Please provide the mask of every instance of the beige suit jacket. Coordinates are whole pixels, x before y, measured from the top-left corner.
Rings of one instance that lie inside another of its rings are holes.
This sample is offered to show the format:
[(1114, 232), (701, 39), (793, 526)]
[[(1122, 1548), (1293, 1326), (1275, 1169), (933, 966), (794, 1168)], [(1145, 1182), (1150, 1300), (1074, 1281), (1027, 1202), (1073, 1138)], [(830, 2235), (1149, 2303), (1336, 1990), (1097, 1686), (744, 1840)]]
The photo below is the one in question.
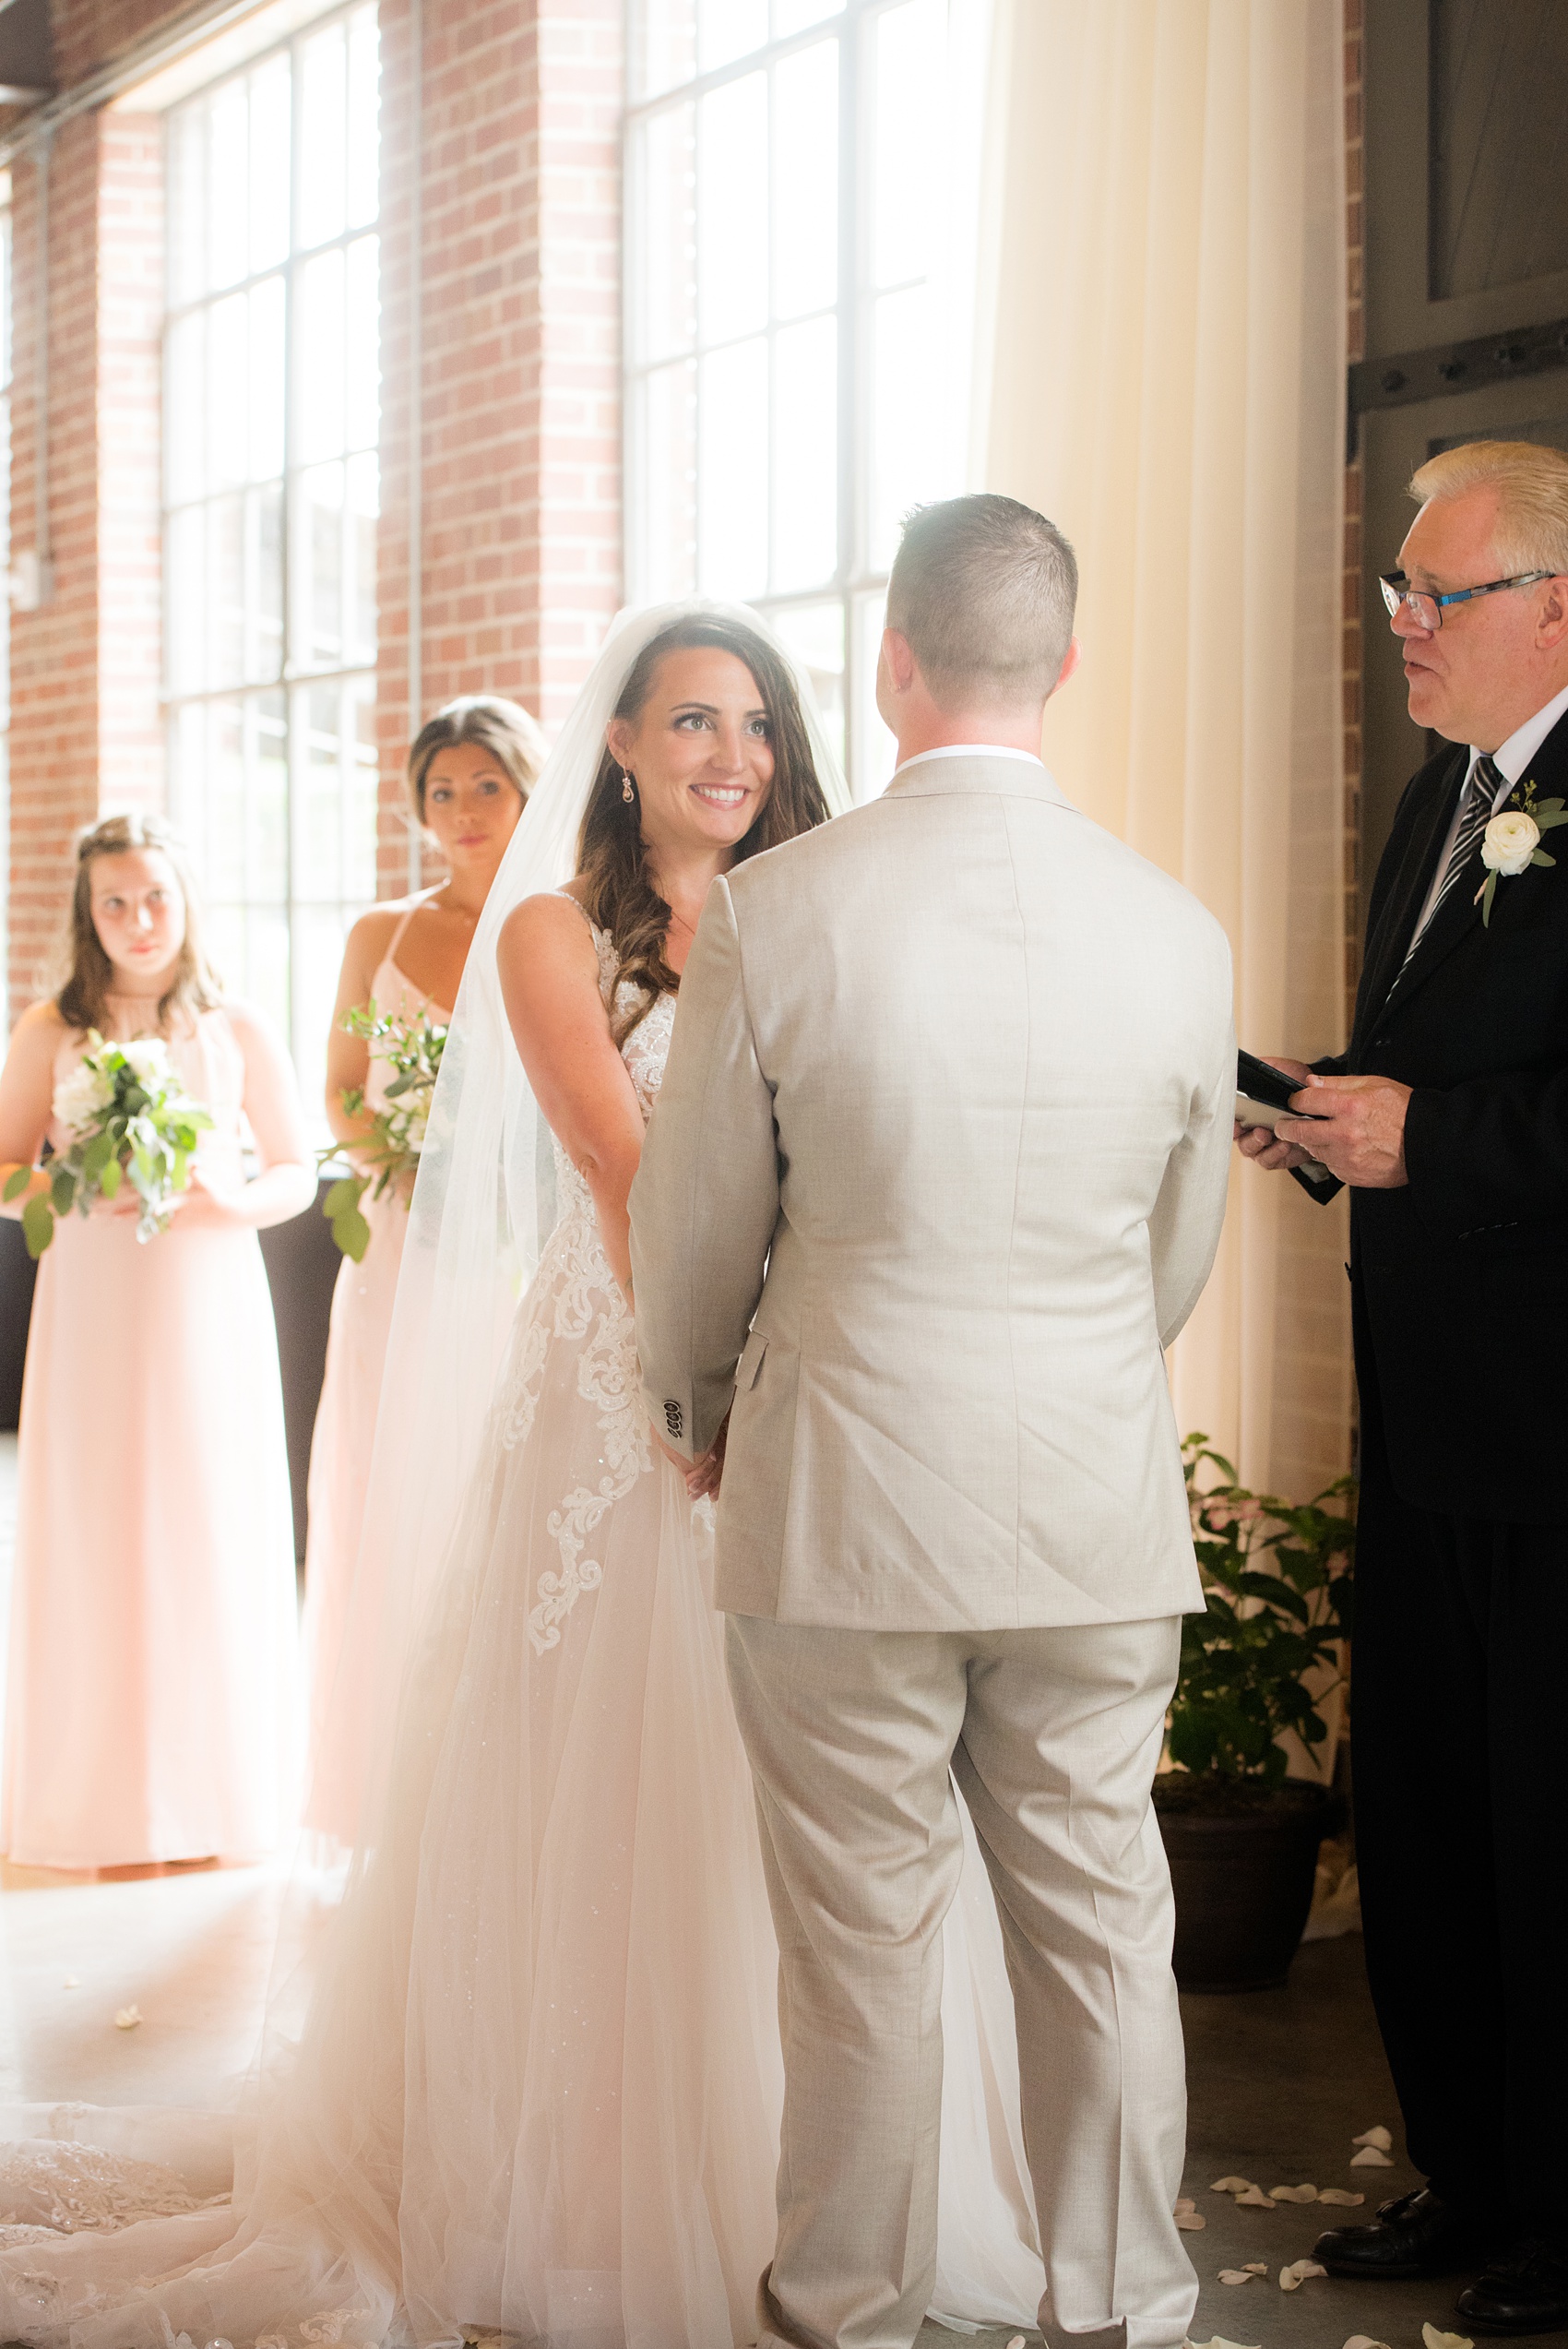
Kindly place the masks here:
[(1162, 1350), (1180, 1330), (1209, 1274), (1224, 1215), (1235, 1078), (1229, 950), (1222, 930), (1188, 892), (1075, 811), (1042, 766), (1015, 758), (951, 755), (910, 764), (879, 800), (735, 870), (711, 889), (683, 976), (668, 1067), (630, 1200), (636, 1321), (646, 1391), (655, 1425), (685, 1452), (703, 1451), (733, 1405), (718, 1523), (717, 1601), (727, 1611), (802, 1625), (944, 1631), (1137, 1620), (1201, 1606)]

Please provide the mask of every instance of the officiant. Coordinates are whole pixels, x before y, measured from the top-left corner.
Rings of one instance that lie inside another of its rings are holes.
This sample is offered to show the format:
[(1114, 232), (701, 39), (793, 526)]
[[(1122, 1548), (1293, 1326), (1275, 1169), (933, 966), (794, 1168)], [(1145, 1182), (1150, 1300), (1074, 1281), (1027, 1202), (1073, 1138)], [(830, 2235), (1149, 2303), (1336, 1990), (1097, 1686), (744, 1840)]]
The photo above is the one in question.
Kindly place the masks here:
[(1519, 2334), (1568, 2326), (1568, 2021), (1560, 1973), (1568, 1929), (1568, 1762), (1562, 1695), (1568, 1617), (1568, 832), (1557, 829), (1568, 784), (1568, 453), (1520, 443), (1477, 443), (1441, 453), (1413, 475), (1420, 510), (1384, 588), (1415, 721), (1445, 740), (1408, 785), (1372, 889), (1361, 980), (1348, 1051), (1304, 1068), (1291, 1116), (1240, 1143), (1266, 1170), (1289, 1169), (1315, 1198), (1350, 1186), (1353, 1330), (1360, 1405), (1361, 1476), (1353, 1710), (1356, 1819), (1369, 1976), (1414, 2163), (1429, 2183), (1384, 2206), (1372, 2225), (1329, 2230), (1316, 2253), (1337, 2276), (1470, 2275), (1457, 2304), (1468, 2326)]

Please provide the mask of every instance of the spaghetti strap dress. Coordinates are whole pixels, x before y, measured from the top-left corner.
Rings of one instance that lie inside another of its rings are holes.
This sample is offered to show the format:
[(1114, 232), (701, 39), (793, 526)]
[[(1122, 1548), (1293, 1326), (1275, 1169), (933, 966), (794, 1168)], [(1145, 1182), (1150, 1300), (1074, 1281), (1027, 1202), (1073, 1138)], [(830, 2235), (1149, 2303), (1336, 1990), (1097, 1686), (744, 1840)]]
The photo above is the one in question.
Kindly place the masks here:
[[(73, 1870), (211, 1857), (253, 1861), (275, 1849), (294, 1826), (299, 1751), (297, 1619), (291, 1512), (276, 1330), (270, 1294), (255, 1231), (180, 1225), (140, 1244), (134, 1215), (63, 1216), (39, 1269), (27, 1351), (18, 1440), (18, 1515), (11, 1603), (0, 1847), (16, 1863)], [(214, 1117), (197, 1157), (224, 1188), (241, 1182), (244, 1055), (222, 1008), (200, 1013), (170, 1044), (184, 1086)], [(54, 1069), (57, 1087), (87, 1048), (79, 1031), (62, 1037)], [(70, 1138), (53, 1126), (49, 1138), (61, 1150)]]
[[(408, 1221), (407, 1197), (393, 1190), (378, 1200), (366, 1192), (361, 1205), (372, 1235), (362, 1261), (343, 1258), (334, 1290), (325, 1370), (313, 1440), (308, 1485), (308, 1527), (302, 1637), (304, 1659), (308, 1731), (304, 1826), (334, 1844), (352, 1846), (360, 1817), (373, 1656), (357, 1652), (347, 1633), (369, 1487), (376, 1416)], [(373, 979), (371, 997), (379, 1012), (445, 1025), (452, 1015), (410, 981), (396, 960), (417, 903), (399, 920)], [(373, 1052), (364, 1091), (368, 1109), (384, 1110), (391, 1070), (384, 1057)]]

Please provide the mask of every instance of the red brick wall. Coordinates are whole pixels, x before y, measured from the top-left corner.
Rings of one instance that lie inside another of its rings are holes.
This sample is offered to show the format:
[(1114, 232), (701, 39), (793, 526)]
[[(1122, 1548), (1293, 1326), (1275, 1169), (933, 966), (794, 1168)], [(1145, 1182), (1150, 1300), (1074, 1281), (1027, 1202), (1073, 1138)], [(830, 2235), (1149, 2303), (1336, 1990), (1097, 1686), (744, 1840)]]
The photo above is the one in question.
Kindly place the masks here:
[[(9, 1003), (14, 1016), (41, 991), (69, 888), (71, 831), (92, 817), (98, 805), (98, 552), (96, 337), (99, 122), (88, 117), (65, 125), (55, 142), (50, 173), (50, 512), (54, 592), (35, 610), (14, 613), (11, 634)], [(13, 169), (15, 292), (11, 543), (13, 564), (40, 546), (34, 489), (40, 311), (38, 292), (39, 171), (25, 161)]]
[(378, 727), (383, 767), (382, 885), (399, 888), (408, 872), (401, 777), (415, 722), (457, 694), (494, 690), (522, 700), (552, 729), (567, 709), (620, 596), (619, 129), (623, 75), (621, 0), (446, 0), (424, 6), (422, 153), (422, 613), (421, 710), (410, 711), (409, 639), (410, 41), (408, 0), (384, 0), (383, 449)]

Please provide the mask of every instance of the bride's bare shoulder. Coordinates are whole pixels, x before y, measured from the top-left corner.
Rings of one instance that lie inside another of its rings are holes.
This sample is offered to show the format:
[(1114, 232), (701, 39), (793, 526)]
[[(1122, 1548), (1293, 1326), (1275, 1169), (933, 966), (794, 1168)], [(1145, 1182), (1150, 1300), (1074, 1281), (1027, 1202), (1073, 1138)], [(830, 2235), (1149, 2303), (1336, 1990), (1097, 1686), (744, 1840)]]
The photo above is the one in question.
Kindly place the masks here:
[(522, 900), (505, 919), (498, 936), (497, 958), (504, 977), (528, 968), (542, 973), (592, 972), (597, 985), (598, 958), (592, 929), (576, 883), (561, 889), (540, 892)]

